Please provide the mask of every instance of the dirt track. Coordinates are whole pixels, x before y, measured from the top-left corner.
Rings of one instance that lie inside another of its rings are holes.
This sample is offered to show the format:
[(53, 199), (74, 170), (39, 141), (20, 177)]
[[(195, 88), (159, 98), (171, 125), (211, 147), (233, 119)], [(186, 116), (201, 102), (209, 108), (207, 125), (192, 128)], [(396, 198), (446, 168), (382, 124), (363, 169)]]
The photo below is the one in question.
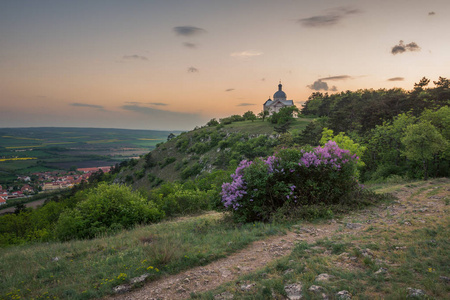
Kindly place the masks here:
[[(234, 254), (205, 266), (195, 268), (145, 284), (142, 288), (129, 292), (108, 297), (106, 299), (140, 300), (145, 299), (188, 299), (191, 293), (207, 292), (225, 283), (235, 280), (240, 276), (262, 268), (272, 261), (289, 254), (292, 250), (296, 242), (303, 241), (310, 244), (325, 237), (344, 235), (362, 235), (367, 226), (391, 226), (411, 210), (421, 208), (423, 217), (441, 218), (446, 215), (442, 198), (448, 195), (450, 188), (450, 179), (442, 179), (441, 183), (445, 183), (444, 195), (425, 197), (427, 191), (431, 191), (435, 188), (432, 182), (426, 183), (419, 188), (410, 189), (402, 188), (395, 193), (399, 200), (390, 205), (381, 204), (362, 211), (351, 213), (338, 222), (333, 220), (325, 224), (304, 224), (294, 227), (292, 231), (283, 236), (276, 236), (263, 240), (255, 242), (248, 247)], [(359, 223), (351, 223), (353, 218), (358, 218)], [(421, 194), (412, 198), (413, 193)], [(428, 207), (424, 211), (423, 207)]]
[[(42, 199), (31, 202), (25, 204), (26, 207), (30, 207), (35, 208), (41, 205), (45, 202), (46, 198)], [(9, 213), (13, 213), (15, 209), (15, 207), (8, 207), (10, 208), (2, 209), (0, 211), (0, 215), (2, 214)]]

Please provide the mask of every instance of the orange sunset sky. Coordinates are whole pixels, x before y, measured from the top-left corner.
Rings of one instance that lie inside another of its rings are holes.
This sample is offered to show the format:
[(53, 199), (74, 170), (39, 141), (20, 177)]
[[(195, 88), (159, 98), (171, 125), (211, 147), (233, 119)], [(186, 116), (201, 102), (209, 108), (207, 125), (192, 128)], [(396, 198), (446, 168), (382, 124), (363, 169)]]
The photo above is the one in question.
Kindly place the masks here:
[(287, 96), (299, 107), (315, 91), (332, 93), (367, 88), (403, 88), (409, 91), (423, 76), (436, 81), (439, 76), (450, 77), (450, 0), (371, 0), (351, 1), (329, 0), (219, 0), (132, 0), (126, 1), (0, 0), (0, 127), (62, 126), (178, 130), (187, 130), (203, 125), (211, 118), (220, 118), (250, 110), (259, 113), (263, 104), (276, 90), (280, 79)]

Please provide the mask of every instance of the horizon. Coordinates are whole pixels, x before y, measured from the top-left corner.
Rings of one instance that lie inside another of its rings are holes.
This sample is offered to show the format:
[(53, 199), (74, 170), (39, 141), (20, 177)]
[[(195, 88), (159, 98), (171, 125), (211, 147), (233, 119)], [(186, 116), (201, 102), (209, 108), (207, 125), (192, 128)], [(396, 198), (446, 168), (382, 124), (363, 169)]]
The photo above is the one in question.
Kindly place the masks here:
[(14, 129), (18, 129), (39, 128), (57, 128), (78, 129), (100, 129), (121, 130), (126, 130), (147, 131), (157, 131), (178, 132), (184, 132), (187, 130), (181, 130), (173, 129), (175, 130), (154, 129), (149, 129), (129, 128), (125, 128), (105, 127), (87, 127), (67, 126), (33, 126), (17, 127), (13, 127), (9, 126), (11, 127), (0, 127), (0, 130)]
[(212, 117), (217, 119), (251, 110), (257, 114), (268, 97), (272, 97), (280, 80), (289, 99), (299, 108), (313, 92), (337, 93), (348, 90), (401, 88), (408, 91), (423, 77), (436, 82), (440, 76), (450, 78), (450, 39), (440, 38), (440, 29), (450, 27), (450, 1), (434, 0), (424, 3), (418, 0), (398, 0), (382, 2), (341, 0), (309, 1), (221, 1), (214, 2), (202, 0), (180, 2), (174, 1), (91, 1), (63, 2), (54, 0), (28, 1), (4, 1), (0, 3), (0, 33), (2, 44), (0, 51), (0, 128), (58, 127), (177, 131), (187, 131), (206, 124)]

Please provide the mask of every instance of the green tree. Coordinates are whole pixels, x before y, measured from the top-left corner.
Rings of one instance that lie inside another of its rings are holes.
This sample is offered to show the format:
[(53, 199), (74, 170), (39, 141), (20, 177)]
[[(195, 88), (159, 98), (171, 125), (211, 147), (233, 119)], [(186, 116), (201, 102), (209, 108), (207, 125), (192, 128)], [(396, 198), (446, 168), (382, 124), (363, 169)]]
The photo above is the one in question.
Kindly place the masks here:
[(22, 211), (23, 213), (26, 209), (26, 207), (24, 203), (19, 203), (15, 205), (14, 215), (15, 214), (17, 215), (20, 214)]
[(255, 119), (256, 121), (256, 116), (252, 111), (248, 111), (244, 113), (243, 118), (245, 118), (245, 120), (251, 120), (253, 122)]
[(269, 115), (269, 112), (266, 110), (262, 110), (258, 115), (259, 119), (260, 117), (264, 123), (265, 118)]
[(409, 125), (405, 131), (405, 135), (401, 140), (405, 147), (404, 154), (408, 159), (422, 163), (424, 174), (424, 180), (428, 180), (428, 168), (429, 162), (435, 154), (445, 150), (447, 146), (447, 142), (435, 127), (428, 121), (422, 121), (419, 123)]
[(295, 140), (298, 144), (304, 145), (308, 145), (317, 146), (320, 144), (320, 141), (322, 133), (324, 127), (326, 127), (327, 119), (326, 117), (321, 117), (323, 118), (318, 118), (311, 121)]
[(401, 141), (405, 130), (408, 126), (415, 123), (416, 118), (410, 114), (400, 114), (391, 121), (386, 121), (381, 125), (377, 125), (365, 138), (366, 144), (368, 148), (364, 160), (367, 165), (366, 171), (380, 173), (376, 177), (387, 177), (392, 174), (397, 174), (401, 169), (406, 167), (406, 162), (402, 153), (404, 146)]
[(420, 119), (428, 121), (441, 133), (443, 137), (447, 142), (447, 146), (443, 153), (444, 158), (450, 158), (450, 106), (445, 106), (435, 111), (430, 110), (426, 109), (422, 114)]
[(424, 77), (418, 82), (420, 83), (414, 83), (414, 90), (418, 91), (422, 91), (424, 88), (425, 87), (429, 84), (430, 80), (425, 77)]
[(274, 127), (274, 130), (279, 133), (286, 133), (290, 129), (291, 125), (294, 120), (294, 113), (298, 113), (299, 111), (297, 107), (295, 106), (287, 106), (289, 107), (284, 107), (279, 110), (279, 112), (274, 113), (271, 117), (271, 123), (276, 124)]
[(212, 127), (220, 125), (219, 124), (219, 122), (214, 118), (212, 119), (206, 124), (208, 127)]
[(175, 135), (172, 133), (170, 133), (167, 138), (167, 141), (169, 141), (174, 138), (175, 138)]

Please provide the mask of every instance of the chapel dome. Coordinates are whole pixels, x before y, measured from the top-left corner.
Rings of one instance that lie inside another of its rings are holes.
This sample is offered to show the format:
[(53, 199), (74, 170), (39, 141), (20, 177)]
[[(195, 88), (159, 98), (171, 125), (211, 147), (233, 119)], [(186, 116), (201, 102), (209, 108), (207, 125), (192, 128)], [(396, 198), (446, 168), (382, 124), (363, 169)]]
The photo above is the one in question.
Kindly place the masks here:
[(287, 98), (286, 94), (282, 90), (282, 85), (281, 82), (278, 86), (278, 91), (274, 93), (273, 98), (275, 100), (286, 100)]

